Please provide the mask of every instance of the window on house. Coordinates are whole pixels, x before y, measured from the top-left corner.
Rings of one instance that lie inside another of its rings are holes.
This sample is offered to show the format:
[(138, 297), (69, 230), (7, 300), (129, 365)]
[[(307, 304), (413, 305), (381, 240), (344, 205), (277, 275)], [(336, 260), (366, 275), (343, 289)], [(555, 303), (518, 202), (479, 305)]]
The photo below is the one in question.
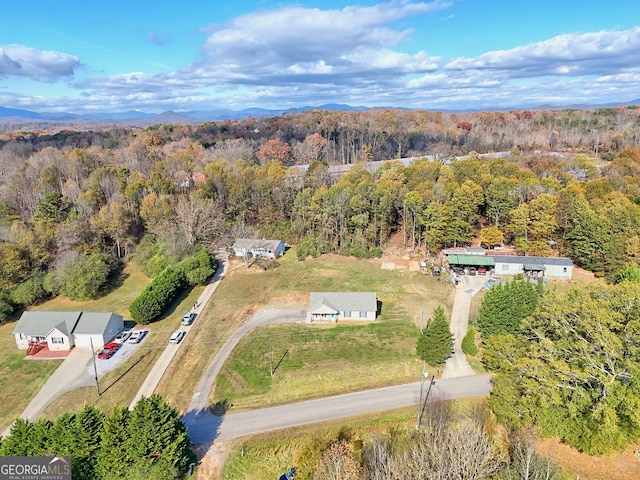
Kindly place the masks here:
[(22, 340), (27, 340), (28, 338), (26, 334), (22, 333), (19, 334), (19, 339)]
[(344, 311), (343, 313), (343, 317), (346, 318), (351, 318), (352, 314), (351, 316), (351, 311)]
[(63, 337), (52, 337), (51, 339), (51, 343), (54, 344), (64, 344), (64, 340)]
[(360, 311), (359, 314), (359, 318), (367, 318), (367, 311)]
[(508, 264), (504, 264), (503, 266), (502, 264), (502, 270), (504, 271), (509, 270), (509, 266)]
[(567, 273), (567, 267), (563, 267), (563, 272), (566, 273)]

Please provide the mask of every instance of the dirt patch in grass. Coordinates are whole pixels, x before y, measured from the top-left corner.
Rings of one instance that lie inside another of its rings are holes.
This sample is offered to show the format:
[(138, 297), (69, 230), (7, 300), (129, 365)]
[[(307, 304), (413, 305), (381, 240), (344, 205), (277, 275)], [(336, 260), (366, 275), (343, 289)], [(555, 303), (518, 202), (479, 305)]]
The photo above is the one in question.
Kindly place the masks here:
[(640, 458), (633, 453), (639, 449), (640, 445), (631, 446), (628, 451), (605, 457), (595, 457), (581, 453), (574, 448), (562, 443), (559, 439), (553, 438), (540, 441), (537, 450), (539, 454), (553, 463), (564, 468), (573, 475), (582, 480), (636, 480), (640, 478)]

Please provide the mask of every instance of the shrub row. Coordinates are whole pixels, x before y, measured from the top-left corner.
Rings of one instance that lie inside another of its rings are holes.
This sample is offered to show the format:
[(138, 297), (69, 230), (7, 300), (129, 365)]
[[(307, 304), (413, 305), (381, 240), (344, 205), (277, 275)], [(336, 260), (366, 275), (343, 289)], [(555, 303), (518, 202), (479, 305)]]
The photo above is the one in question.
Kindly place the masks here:
[(157, 319), (167, 307), (177, 296), (187, 284), (186, 277), (183, 269), (172, 267), (167, 267), (149, 284), (148, 284), (137, 298), (130, 305), (129, 310), (134, 321), (143, 324), (147, 324)]
[(210, 276), (215, 272), (216, 262), (212, 254), (202, 247), (192, 255), (184, 259), (176, 265), (167, 267), (156, 277), (152, 281), (131, 304), (129, 308), (133, 320), (142, 324), (147, 324), (157, 319), (162, 313), (176, 298), (185, 287), (205, 283)]

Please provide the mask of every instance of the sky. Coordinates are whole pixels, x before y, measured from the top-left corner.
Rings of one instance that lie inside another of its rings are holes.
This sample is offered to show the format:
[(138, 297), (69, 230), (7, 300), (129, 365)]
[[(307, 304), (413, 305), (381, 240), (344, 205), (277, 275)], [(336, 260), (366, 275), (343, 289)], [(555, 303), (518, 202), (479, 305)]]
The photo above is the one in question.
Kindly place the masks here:
[(84, 0), (30, 0), (26, 2), (5, 1), (0, 12), (0, 106), (46, 112), (94, 113), (136, 110), (151, 113), (253, 108), (286, 109), (335, 103), (355, 106), (444, 110), (512, 108), (627, 102), (640, 99), (640, 1), (634, 0), (438, 0), (431, 1), (305, 0), (300, 1), (192, 0), (164, 2), (141, 0), (88, 1)]

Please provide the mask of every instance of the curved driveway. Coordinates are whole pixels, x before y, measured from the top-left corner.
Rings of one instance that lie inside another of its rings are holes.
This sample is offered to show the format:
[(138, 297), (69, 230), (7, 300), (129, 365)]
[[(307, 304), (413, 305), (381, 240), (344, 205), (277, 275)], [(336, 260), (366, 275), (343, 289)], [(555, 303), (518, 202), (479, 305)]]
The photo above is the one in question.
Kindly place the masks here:
[[(276, 323), (289, 323), (301, 321), (305, 318), (306, 309), (278, 310), (268, 309), (260, 312), (244, 325), (234, 332), (216, 355), (198, 385), (188, 411), (182, 418), (187, 427), (193, 447), (199, 458), (221, 455), (218, 443), (250, 434), (399, 408), (416, 405), (420, 402), (421, 382), (383, 388), (238, 413), (229, 414), (219, 417), (212, 414), (208, 408), (208, 396), (216, 377), (229, 354), (244, 335), (254, 328)], [(457, 287), (451, 321), (451, 327), (455, 337), (455, 354), (448, 360), (442, 379), (435, 380), (432, 393), (449, 399), (488, 395), (491, 391), (490, 375), (476, 375), (467, 362), (461, 347), (461, 341), (467, 331), (471, 297), (482, 288), (485, 278), (465, 276)]]
[(236, 330), (223, 345), (210, 364), (200, 381), (193, 396), (189, 407), (189, 411), (196, 411), (208, 408), (208, 395), (219, 372), (227, 358), (244, 335), (253, 329), (262, 326), (287, 323), (297, 323), (305, 321), (306, 309), (296, 309), (266, 309), (261, 311), (257, 314), (249, 321)]

